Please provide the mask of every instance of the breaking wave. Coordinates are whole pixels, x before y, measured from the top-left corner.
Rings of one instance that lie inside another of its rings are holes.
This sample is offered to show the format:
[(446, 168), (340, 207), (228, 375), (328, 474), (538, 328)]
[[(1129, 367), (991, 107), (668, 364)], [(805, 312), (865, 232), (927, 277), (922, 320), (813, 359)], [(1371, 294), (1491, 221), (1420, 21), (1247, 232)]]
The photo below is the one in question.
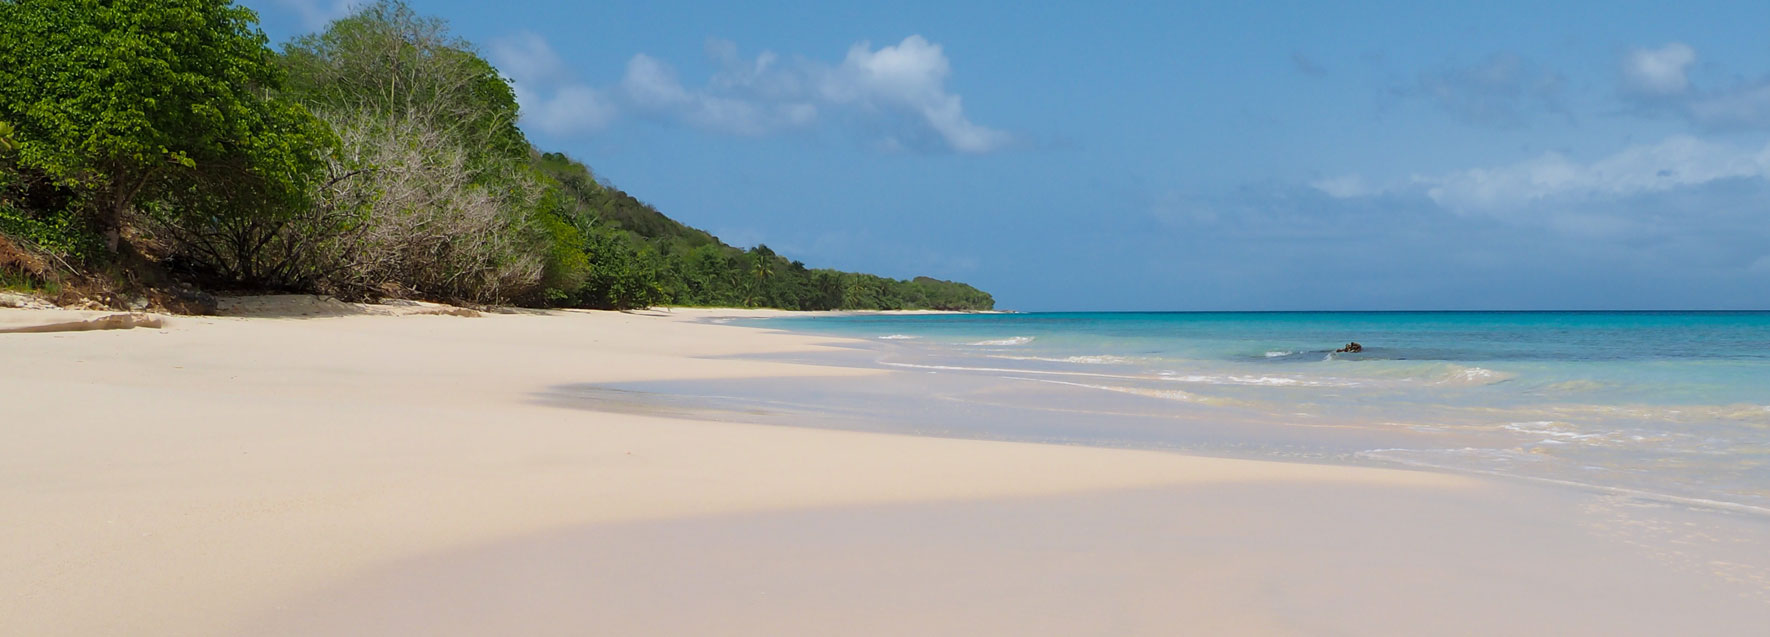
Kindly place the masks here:
[(1175, 382), (1222, 385), (1321, 387), (1349, 387), (1360, 386), (1359, 382), (1337, 379), (1312, 379), (1278, 376), (1264, 376), (1221, 374), (1180, 374), (1173, 372), (1164, 372), (1160, 375), (1163, 380)]
[(1008, 338), (989, 340), (974, 342), (969, 344), (975, 346), (1014, 346), (1027, 344), (1032, 342), (1036, 338), (1029, 336), (1016, 336)]
[(1489, 385), (1512, 380), (1515, 375), (1479, 367), (1467, 367), (1455, 365), (1450, 365), (1452, 369), (1445, 372), (1432, 381), (1436, 385)]
[(1006, 368), (906, 363), (881, 360), (880, 364), (892, 367), (941, 371), (986, 372), (1000, 374), (1020, 374), (1093, 377), (1133, 380), (1147, 380), (1147, 377), (1117, 374), (1109, 374), (1073, 371), (1034, 370)]
[(1136, 362), (1136, 360), (1128, 357), (1105, 355), (1094, 355), (1059, 357), (1021, 356), (997, 355), (991, 357), (1001, 359), (1086, 364), (1127, 364)]
[(1422, 365), (1398, 365), (1391, 367), (1395, 363), (1378, 363), (1385, 366), (1377, 368), (1362, 367), (1368, 363), (1356, 362), (1345, 362), (1340, 364), (1358, 365), (1357, 374), (1361, 376), (1368, 374), (1373, 378), (1406, 385), (1420, 384), (1445, 387), (1472, 387), (1492, 385), (1513, 380), (1516, 374), (1479, 367), (1447, 363), (1434, 363)]

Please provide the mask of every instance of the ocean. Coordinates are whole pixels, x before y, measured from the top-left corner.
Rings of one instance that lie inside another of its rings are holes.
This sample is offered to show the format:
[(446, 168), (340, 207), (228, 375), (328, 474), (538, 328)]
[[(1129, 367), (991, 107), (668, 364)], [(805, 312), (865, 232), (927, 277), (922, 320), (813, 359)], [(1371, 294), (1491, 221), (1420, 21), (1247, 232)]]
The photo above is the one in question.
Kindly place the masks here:
[[(574, 400), (661, 397), (652, 402), (717, 411), (734, 419), (946, 436), (1178, 450), (1211, 455), (1423, 468), (1565, 484), (1756, 514), (1770, 514), (1770, 312), (1284, 312), (1276, 313), (1060, 313), (824, 316), (737, 320), (736, 324), (852, 338), (837, 353), (785, 355), (796, 362), (874, 368), (896, 372), (856, 379), (773, 381), (738, 380), (580, 388)], [(1352, 341), (1363, 346), (1358, 353), (1335, 352)]]

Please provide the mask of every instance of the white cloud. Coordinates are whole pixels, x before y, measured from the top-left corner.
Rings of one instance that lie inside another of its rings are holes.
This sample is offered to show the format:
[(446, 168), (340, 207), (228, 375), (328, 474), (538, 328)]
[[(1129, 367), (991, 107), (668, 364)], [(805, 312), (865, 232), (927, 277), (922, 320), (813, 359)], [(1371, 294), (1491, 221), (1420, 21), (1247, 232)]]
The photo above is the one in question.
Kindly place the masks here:
[(1653, 97), (1667, 97), (1685, 94), (1690, 88), (1690, 82), (1687, 75), (1688, 67), (1696, 61), (1696, 54), (1693, 48), (1682, 43), (1673, 42), (1656, 49), (1637, 48), (1630, 51), (1623, 59), (1622, 70), (1626, 89), (1636, 94)]
[(1623, 92), (1635, 98), (1645, 113), (1675, 114), (1704, 129), (1715, 131), (1746, 129), (1770, 129), (1770, 77), (1741, 82), (1729, 88), (1704, 90), (1689, 79), (1688, 70), (1698, 57), (1689, 45), (1674, 42), (1657, 49), (1633, 49), (1623, 60)]
[(1310, 182), (1310, 186), (1332, 197), (1344, 199), (1364, 196), (1377, 193), (1361, 176), (1353, 174), (1328, 178), (1320, 179)]
[(672, 107), (691, 101), (689, 94), (677, 79), (673, 70), (665, 63), (643, 54), (638, 54), (629, 60), (621, 85), (627, 97), (639, 106), (653, 108), (665, 108)]
[(601, 92), (575, 79), (565, 63), (541, 36), (531, 33), (522, 33), (494, 41), (490, 51), (491, 59), (511, 81), (522, 111), (522, 120), (547, 133), (561, 135), (574, 135), (594, 132), (604, 128), (614, 121), (619, 111), (614, 102)]
[(1553, 152), (1516, 164), (1489, 168), (1479, 168), (1430, 177), (1415, 177), (1412, 183), (1434, 201), (1452, 210), (1504, 213), (1544, 201), (1587, 200), (1634, 196), (1705, 184), (1726, 178), (1770, 178), (1770, 146), (1754, 149), (1715, 143), (1688, 136), (1675, 136), (1655, 144), (1634, 146), (1592, 162), (1582, 163)]
[(549, 134), (571, 135), (595, 132), (604, 128), (614, 121), (618, 113), (616, 106), (595, 89), (581, 85), (572, 85), (559, 88), (549, 98), (537, 99), (531, 98), (524, 110), (523, 118)]
[(1690, 81), (1689, 66), (1696, 63), (1696, 51), (1681, 42), (1672, 42), (1654, 50), (1631, 50), (1623, 59), (1623, 95), (1635, 97), (1644, 114), (1675, 115), (1709, 131), (1732, 131), (1736, 129), (1770, 129), (1770, 78), (1742, 81), (1732, 87), (1703, 89)]
[[(815, 121), (818, 109), (812, 104), (791, 100), (767, 100), (721, 94), (713, 89), (691, 91), (682, 85), (673, 69), (663, 62), (640, 53), (630, 60), (621, 83), (622, 95), (638, 109), (679, 118), (693, 125), (713, 131), (746, 136), (760, 136), (776, 131), (808, 125)], [(749, 82), (740, 74), (723, 73), (715, 77), (713, 84), (730, 87), (745, 86)], [(765, 73), (771, 56), (765, 53), (752, 68), (755, 73)]]
[(362, 3), (358, 0), (275, 0), (276, 4), (298, 15), (306, 28), (316, 30), (324, 27), (331, 22), (348, 15)]
[(570, 75), (564, 62), (541, 35), (530, 32), (523, 32), (515, 35), (494, 40), (491, 47), (490, 55), (503, 73), (517, 82), (538, 84), (569, 81)]
[(1770, 220), (1770, 145), (1754, 147), (1732, 145), (1686, 136), (1674, 136), (1656, 143), (1633, 146), (1587, 162), (1553, 152), (1515, 163), (1411, 178), (1373, 186), (1357, 175), (1314, 182), (1315, 189), (1349, 205), (1382, 205), (1384, 201), (1479, 223), (1494, 223), (1619, 246), (1676, 243), (1711, 246), (1708, 252), (1744, 264), (1752, 260), (1741, 253), (1748, 246), (1762, 246)]
[(787, 59), (767, 50), (748, 58), (741, 56), (734, 42), (709, 39), (705, 52), (718, 69), (701, 85), (685, 84), (671, 64), (641, 52), (629, 59), (619, 83), (601, 91), (579, 82), (542, 36), (527, 32), (493, 42), (491, 58), (511, 78), (524, 110), (525, 121), (555, 134), (592, 132), (608, 125), (623, 111), (688, 124), (708, 131), (744, 136), (761, 136), (839, 121), (859, 122), (875, 135), (876, 148), (902, 150), (940, 147), (963, 153), (985, 153), (1008, 147), (1014, 136), (973, 122), (964, 111), (962, 98), (945, 87), (952, 65), (940, 46), (913, 34), (897, 44), (875, 49), (866, 41), (852, 46), (838, 65), (800, 58)]
[[(765, 51), (748, 60), (740, 56), (734, 43), (723, 40), (710, 40), (706, 52), (721, 67), (702, 88), (686, 88), (666, 63), (641, 53), (630, 60), (621, 84), (623, 93), (636, 107), (676, 117), (704, 129), (751, 136), (812, 125), (826, 109), (843, 108), (873, 117), (891, 112), (907, 114), (949, 148), (958, 152), (982, 153), (1000, 149), (1012, 141), (1009, 134), (976, 124), (963, 113), (962, 99), (944, 88), (951, 66), (941, 47), (913, 34), (898, 44), (874, 50), (868, 42), (854, 44), (841, 64), (833, 66), (805, 59), (784, 63), (776, 53)], [(880, 142), (881, 148), (903, 148), (903, 140), (888, 134)]]
[(918, 35), (911, 35), (895, 46), (885, 46), (874, 52), (866, 41), (853, 45), (824, 88), (825, 96), (836, 102), (859, 101), (895, 106), (916, 113), (956, 151), (971, 153), (983, 153), (1003, 148), (1013, 140), (1009, 134), (973, 123), (964, 115), (961, 96), (947, 92), (944, 85), (951, 66), (939, 45), (931, 43)]
[(741, 57), (736, 42), (714, 38), (708, 40), (705, 48), (708, 57), (721, 68), (709, 81), (709, 90), (755, 96), (760, 99), (789, 99), (810, 94), (808, 84), (818, 81), (814, 65), (800, 61), (796, 70), (791, 63), (783, 63), (778, 55), (769, 51), (762, 51), (752, 60)]

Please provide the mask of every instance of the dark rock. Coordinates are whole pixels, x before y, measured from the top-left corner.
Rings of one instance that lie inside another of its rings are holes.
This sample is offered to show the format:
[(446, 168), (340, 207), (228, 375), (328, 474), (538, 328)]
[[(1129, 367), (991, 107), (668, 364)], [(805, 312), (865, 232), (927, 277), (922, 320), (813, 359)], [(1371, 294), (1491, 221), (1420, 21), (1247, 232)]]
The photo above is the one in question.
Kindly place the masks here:
[(1358, 342), (1349, 342), (1347, 345), (1334, 351), (1337, 353), (1357, 353), (1362, 352), (1363, 347)]

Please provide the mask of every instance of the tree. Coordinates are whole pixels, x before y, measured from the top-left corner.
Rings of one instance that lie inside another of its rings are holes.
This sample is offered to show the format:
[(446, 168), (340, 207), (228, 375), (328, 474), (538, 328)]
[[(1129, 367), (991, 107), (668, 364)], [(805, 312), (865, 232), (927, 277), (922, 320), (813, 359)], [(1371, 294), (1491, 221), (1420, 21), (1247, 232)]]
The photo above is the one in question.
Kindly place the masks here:
[(143, 201), (170, 200), (169, 213), (201, 216), (273, 214), (302, 206), (328, 143), (326, 129), (302, 108), (269, 97), (283, 79), (252, 11), (222, 0), (14, 0), (0, 3), (0, 117), (15, 125), (18, 163), (84, 195), (84, 209), (115, 248), (120, 227)]
[(321, 273), (315, 287), (346, 296), (415, 295), (454, 301), (505, 302), (521, 299), (565, 299), (571, 290), (542, 287), (574, 285), (586, 276), (583, 263), (568, 252), (582, 250), (565, 195), (548, 189), (546, 178), (531, 166), (531, 146), (516, 125), (518, 106), (511, 86), (463, 40), (451, 35), (444, 20), (420, 16), (402, 2), (383, 1), (360, 9), (317, 34), (302, 37), (287, 45), (282, 63), (290, 76), (288, 95), (309, 107), (336, 130), (342, 144), (327, 168), (334, 187), (316, 191), (315, 219), (331, 219), (315, 227), (339, 234), (313, 255), (312, 271)]
[(476, 54), (472, 44), (451, 34), (444, 20), (419, 15), (402, 1), (382, 0), (333, 23), (321, 33), (301, 37), (286, 45), (282, 63), (290, 71), (290, 93), (320, 111), (352, 118), (376, 115), (389, 124), (413, 120), (438, 132), (442, 139), (468, 150), (468, 170), (483, 171), (491, 164), (530, 161), (530, 144), (517, 125), (519, 107), (512, 88), (491, 64)]

